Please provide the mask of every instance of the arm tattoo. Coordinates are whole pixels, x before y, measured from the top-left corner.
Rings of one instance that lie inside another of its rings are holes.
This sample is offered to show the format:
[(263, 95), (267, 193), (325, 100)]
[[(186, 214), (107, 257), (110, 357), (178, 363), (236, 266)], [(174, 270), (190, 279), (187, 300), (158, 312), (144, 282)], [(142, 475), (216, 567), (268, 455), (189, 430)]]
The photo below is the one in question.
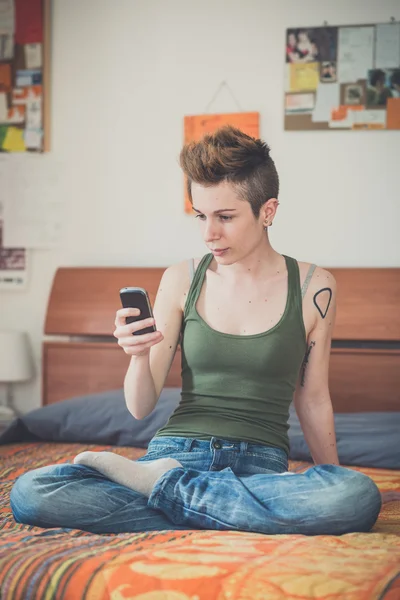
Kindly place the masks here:
[[(332, 290), (329, 288), (324, 288), (320, 290), (315, 294), (313, 299), (314, 303), (318, 310), (322, 318), (324, 319), (328, 311), (332, 297)], [(328, 292), (329, 294), (329, 298), (324, 314), (321, 310), (317, 303), (317, 298), (319, 294), (320, 294), (324, 292)]]
[(310, 353), (313, 346), (315, 346), (315, 342), (311, 341), (310, 345), (305, 355), (302, 365), (301, 387), (304, 387), (305, 383), (305, 373), (309, 359)]

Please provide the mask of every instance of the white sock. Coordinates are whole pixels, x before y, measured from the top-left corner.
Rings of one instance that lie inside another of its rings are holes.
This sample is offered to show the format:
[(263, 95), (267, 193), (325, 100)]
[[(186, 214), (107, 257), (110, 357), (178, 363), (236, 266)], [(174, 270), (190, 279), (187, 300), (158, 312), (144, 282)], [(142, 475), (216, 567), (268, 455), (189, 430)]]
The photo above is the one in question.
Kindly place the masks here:
[(172, 458), (163, 458), (143, 463), (132, 461), (115, 453), (103, 451), (101, 452), (83, 451), (74, 458), (74, 464), (78, 464), (87, 466), (97, 470), (109, 479), (113, 481), (143, 494), (149, 497), (156, 482), (161, 476), (170, 470), (182, 466), (178, 461)]

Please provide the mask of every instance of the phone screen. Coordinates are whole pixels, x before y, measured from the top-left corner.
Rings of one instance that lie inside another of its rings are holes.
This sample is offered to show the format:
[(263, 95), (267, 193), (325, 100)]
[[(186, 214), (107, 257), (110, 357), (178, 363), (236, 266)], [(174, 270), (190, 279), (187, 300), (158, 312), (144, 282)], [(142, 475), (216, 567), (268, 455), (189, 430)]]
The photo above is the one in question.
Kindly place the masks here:
[[(127, 317), (126, 322), (127, 324), (149, 318), (154, 316), (153, 314), (149, 298), (147, 292), (142, 288), (127, 287), (120, 290), (120, 295), (122, 306), (125, 308), (131, 307), (140, 309), (140, 315)], [(157, 331), (155, 325), (154, 326), (144, 328), (133, 333), (133, 335), (141, 335)]]

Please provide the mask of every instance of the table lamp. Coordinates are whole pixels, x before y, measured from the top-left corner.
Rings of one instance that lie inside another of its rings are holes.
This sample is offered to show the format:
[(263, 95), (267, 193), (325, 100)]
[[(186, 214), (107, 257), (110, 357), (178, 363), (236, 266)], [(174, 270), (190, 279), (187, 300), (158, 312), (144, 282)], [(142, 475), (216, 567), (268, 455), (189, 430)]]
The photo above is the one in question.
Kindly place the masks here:
[(32, 357), (28, 336), (25, 332), (15, 331), (0, 331), (0, 383), (6, 383), (6, 405), (0, 405), (0, 419), (9, 420), (16, 416), (16, 411), (13, 405), (13, 383), (18, 382), (27, 381), (33, 376), (34, 372)]

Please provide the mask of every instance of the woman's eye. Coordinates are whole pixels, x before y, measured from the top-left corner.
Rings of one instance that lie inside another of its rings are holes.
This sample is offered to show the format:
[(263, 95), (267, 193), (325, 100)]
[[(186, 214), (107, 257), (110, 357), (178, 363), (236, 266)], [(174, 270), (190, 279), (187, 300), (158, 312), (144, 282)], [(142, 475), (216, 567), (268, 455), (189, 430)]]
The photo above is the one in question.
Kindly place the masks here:
[[(231, 216), (223, 215), (219, 215), (219, 218), (223, 221), (231, 221), (233, 217)], [(195, 218), (199, 218), (200, 220), (204, 220), (206, 219), (205, 215), (197, 214), (196, 213)]]

